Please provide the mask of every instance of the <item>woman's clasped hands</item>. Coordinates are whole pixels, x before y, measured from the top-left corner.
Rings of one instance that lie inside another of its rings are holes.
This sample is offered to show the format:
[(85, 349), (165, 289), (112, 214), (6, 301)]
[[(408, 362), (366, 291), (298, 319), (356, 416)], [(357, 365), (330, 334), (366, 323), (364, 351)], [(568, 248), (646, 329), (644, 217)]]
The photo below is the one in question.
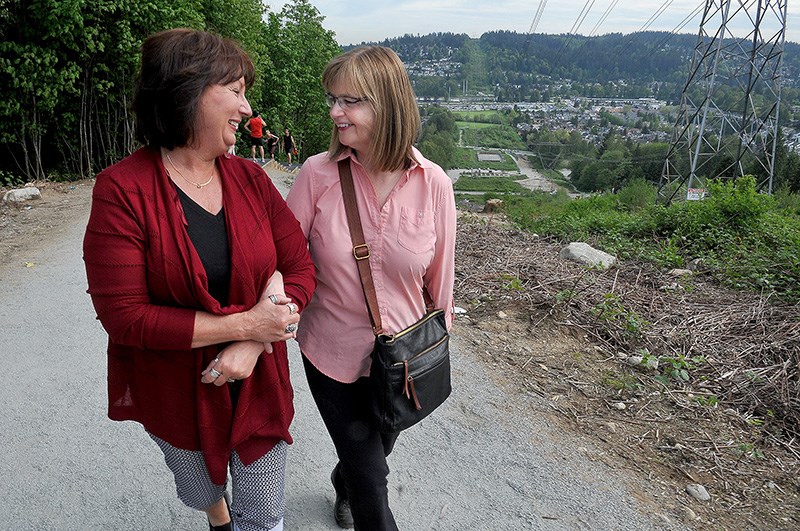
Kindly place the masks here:
[(201, 382), (221, 386), (250, 376), (262, 352), (273, 353), (272, 343), (290, 339), (296, 336), (297, 324), (300, 319), (297, 305), (287, 296), (277, 293), (264, 296), (251, 310), (245, 312), (248, 334), (251, 340), (234, 342), (219, 352), (202, 373)]

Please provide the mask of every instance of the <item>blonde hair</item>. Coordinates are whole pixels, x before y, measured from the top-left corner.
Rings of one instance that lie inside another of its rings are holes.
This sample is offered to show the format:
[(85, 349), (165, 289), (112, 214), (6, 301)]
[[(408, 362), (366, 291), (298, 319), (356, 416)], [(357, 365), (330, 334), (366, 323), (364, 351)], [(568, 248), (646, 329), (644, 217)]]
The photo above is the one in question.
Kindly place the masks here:
[[(380, 46), (366, 46), (353, 49), (332, 59), (323, 71), (322, 84), (328, 93), (337, 85), (352, 87), (355, 97), (366, 97), (375, 114), (375, 131), (370, 146), (370, 160), (379, 171), (389, 171), (409, 167), (414, 159), (412, 146), (419, 132), (421, 120), (414, 92), (402, 62), (393, 50)], [(330, 159), (336, 159), (347, 147), (340, 143), (337, 129), (334, 125), (329, 148)]]

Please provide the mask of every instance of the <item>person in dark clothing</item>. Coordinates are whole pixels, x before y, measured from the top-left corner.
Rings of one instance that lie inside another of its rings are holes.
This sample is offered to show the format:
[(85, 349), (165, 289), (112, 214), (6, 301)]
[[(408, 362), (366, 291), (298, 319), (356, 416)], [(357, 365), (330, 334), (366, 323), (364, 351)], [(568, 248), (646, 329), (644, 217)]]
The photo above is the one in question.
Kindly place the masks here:
[(271, 159), (274, 160), (274, 155), (279, 142), (279, 138), (268, 130), (266, 130), (264, 134), (266, 141), (267, 151), (269, 154)]
[(286, 128), (282, 137), (283, 141), (283, 148), (286, 154), (288, 164), (292, 164), (292, 155), (296, 153), (296, 145), (293, 137), (290, 132), (290, 129)]

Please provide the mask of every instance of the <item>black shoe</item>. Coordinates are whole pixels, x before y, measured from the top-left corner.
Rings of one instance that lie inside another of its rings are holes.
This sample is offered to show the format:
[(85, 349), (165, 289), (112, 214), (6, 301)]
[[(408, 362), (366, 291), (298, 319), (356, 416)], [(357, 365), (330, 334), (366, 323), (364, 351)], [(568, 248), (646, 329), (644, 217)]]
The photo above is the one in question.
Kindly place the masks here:
[(347, 498), (346, 494), (341, 494), (337, 487), (336, 477), (338, 469), (338, 464), (331, 473), (331, 480), (336, 493), (334, 508), (334, 514), (337, 525), (341, 528), (348, 529), (354, 528), (354, 523), (348, 498)]

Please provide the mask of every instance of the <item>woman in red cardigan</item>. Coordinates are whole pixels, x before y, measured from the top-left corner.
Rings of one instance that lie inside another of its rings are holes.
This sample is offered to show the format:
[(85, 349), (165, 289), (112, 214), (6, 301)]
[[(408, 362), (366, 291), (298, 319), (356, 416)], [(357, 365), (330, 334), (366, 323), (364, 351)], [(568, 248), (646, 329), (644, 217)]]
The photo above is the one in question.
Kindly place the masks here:
[[(251, 161), (226, 155), (240, 122), (252, 113), (244, 92), (254, 83), (254, 64), (236, 43), (205, 32), (179, 28), (155, 34), (144, 41), (134, 103), (138, 138), (145, 146), (99, 174), (95, 183), (91, 213), (84, 241), (84, 256), (90, 293), (98, 317), (108, 334), (108, 390), (110, 419), (138, 421), (162, 451), (175, 479), (179, 498), (189, 506), (206, 511), (211, 529), (245, 529), (282, 529), (284, 509), (284, 469), (293, 409), (285, 340), (293, 337), (300, 314), (315, 289), (314, 269), (301, 227), (264, 171)], [(228, 468), (231, 474), (233, 499), (229, 508), (225, 494)]]

